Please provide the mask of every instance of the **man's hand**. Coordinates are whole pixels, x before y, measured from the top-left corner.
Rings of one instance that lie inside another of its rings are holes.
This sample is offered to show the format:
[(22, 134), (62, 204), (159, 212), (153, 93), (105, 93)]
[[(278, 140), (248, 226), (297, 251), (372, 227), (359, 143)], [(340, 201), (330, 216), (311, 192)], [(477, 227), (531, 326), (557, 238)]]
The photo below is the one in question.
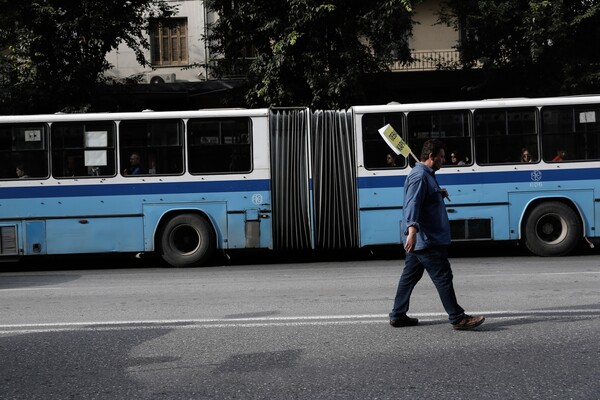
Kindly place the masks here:
[(413, 252), (416, 245), (417, 239), (416, 235), (417, 231), (417, 230), (414, 226), (410, 226), (408, 229), (408, 233), (404, 247), (406, 252), (409, 253)]
[(443, 198), (447, 198), (450, 202), (451, 200), (448, 193), (447, 189), (443, 188), (444, 189), (441, 189), (442, 196)]

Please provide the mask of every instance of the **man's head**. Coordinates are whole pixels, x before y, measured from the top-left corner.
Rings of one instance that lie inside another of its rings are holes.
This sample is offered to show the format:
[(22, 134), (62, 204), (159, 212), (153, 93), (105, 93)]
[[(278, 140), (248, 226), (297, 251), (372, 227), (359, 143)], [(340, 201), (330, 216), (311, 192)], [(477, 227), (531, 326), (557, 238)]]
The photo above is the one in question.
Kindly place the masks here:
[(140, 157), (138, 153), (132, 153), (130, 157), (130, 165), (135, 166), (140, 164)]
[(445, 162), (445, 146), (443, 142), (437, 139), (428, 139), (424, 144), (422, 148), (420, 159), (423, 163), (431, 168), (435, 171), (440, 169)]

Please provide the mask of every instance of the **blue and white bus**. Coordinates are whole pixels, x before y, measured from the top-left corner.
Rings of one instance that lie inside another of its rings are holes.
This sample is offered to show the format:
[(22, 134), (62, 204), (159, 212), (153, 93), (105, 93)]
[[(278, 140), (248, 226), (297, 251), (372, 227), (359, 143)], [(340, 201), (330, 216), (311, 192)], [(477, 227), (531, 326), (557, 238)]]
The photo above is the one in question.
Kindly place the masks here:
[[(459, 102), (356, 106), (346, 110), (312, 110), (301, 108), (240, 109), (157, 112), (0, 116), (0, 260), (54, 254), (112, 253), (157, 253), (170, 265), (178, 267), (203, 265), (214, 251), (255, 248), (280, 250), (347, 249), (400, 243), (403, 185), (412, 163), (399, 156), (395, 164), (385, 162), (390, 151), (377, 130), (390, 123), (416, 153), (427, 138), (443, 138), (448, 156), (453, 152), (462, 162), (445, 166), (436, 174), (441, 185), (447, 188), (452, 201), (447, 204), (454, 240), (521, 241), (536, 255), (552, 256), (570, 253), (580, 242), (598, 239), (600, 172), (600, 95), (533, 99), (513, 99)], [(128, 168), (139, 159), (139, 168), (134, 175)], [(531, 158), (522, 163), (521, 154), (526, 151)]]
[[(441, 138), (446, 144), (447, 164), (435, 174), (440, 184), (448, 190), (451, 201), (446, 203), (453, 241), (521, 241), (534, 254), (542, 256), (557, 256), (569, 253), (583, 240), (590, 245), (600, 234), (600, 96), (578, 96), (532, 99), (507, 99), (479, 101), (354, 107), (353, 112), (357, 135), (358, 173), (358, 202), (361, 245), (373, 244), (386, 240), (400, 241), (398, 223), (402, 216), (402, 194), (399, 190), (410, 168), (408, 159), (391, 169), (386, 167), (381, 154), (388, 150), (378, 134), (378, 128), (390, 124), (399, 132), (411, 148), (419, 151), (424, 141), (430, 138)], [(452, 163), (453, 154), (458, 162)], [(530, 158), (522, 159), (523, 153)]]

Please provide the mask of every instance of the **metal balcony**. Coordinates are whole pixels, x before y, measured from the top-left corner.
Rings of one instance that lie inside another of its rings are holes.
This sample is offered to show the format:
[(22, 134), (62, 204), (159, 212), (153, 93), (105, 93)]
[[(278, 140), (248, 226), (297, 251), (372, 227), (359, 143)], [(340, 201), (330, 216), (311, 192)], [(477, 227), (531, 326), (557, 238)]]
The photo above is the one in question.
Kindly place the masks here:
[(452, 69), (458, 66), (460, 61), (459, 52), (456, 50), (413, 50), (411, 54), (414, 60), (411, 64), (405, 64), (398, 62), (392, 64), (391, 69), (392, 72), (418, 71), (429, 71), (443, 69)]

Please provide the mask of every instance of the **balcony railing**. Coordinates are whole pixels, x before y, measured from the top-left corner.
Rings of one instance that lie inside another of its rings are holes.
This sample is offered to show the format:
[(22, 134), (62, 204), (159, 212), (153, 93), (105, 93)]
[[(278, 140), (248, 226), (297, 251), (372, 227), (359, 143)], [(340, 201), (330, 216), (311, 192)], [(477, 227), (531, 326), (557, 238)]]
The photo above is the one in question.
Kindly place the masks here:
[[(413, 51), (412, 55), (415, 61), (413, 63), (405, 65), (399, 62), (392, 64), (390, 68), (392, 72), (419, 71), (431, 71), (441, 69), (450, 69), (459, 65), (459, 53), (455, 50), (427, 50), (425, 51)], [(243, 58), (234, 60), (222, 59), (213, 60), (212, 66), (218, 68), (221, 73), (221, 76), (229, 78), (241, 78), (245, 76), (253, 59), (251, 58)]]
[(394, 63), (391, 67), (391, 72), (416, 71), (428, 71), (440, 69), (450, 69), (458, 66), (460, 59), (458, 50), (420, 50), (418, 51), (412, 51), (412, 57), (414, 58), (414, 62), (406, 65), (399, 62)]
[[(210, 66), (218, 72), (220, 76), (228, 79), (243, 78), (247, 75), (251, 64), (254, 59), (252, 58), (238, 58), (233, 60), (229, 59), (221, 58), (223, 59), (216, 59), (212, 61)], [(212, 74), (208, 75), (212, 77)]]

